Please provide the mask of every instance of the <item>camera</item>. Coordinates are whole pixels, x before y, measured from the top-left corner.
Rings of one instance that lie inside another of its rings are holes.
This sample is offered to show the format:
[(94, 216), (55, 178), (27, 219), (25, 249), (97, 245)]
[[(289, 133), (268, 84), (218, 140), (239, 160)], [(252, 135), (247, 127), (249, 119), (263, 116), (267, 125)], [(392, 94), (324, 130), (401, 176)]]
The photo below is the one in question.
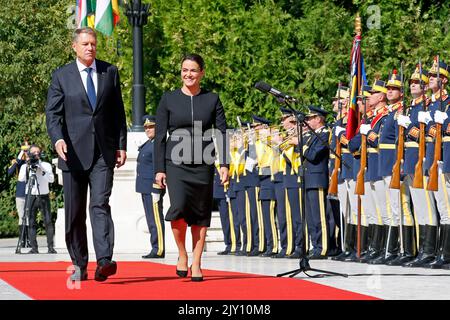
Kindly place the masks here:
[(32, 153), (28, 151), (28, 158), (27, 162), (31, 169), (36, 169), (38, 166), (40, 157), (40, 153)]

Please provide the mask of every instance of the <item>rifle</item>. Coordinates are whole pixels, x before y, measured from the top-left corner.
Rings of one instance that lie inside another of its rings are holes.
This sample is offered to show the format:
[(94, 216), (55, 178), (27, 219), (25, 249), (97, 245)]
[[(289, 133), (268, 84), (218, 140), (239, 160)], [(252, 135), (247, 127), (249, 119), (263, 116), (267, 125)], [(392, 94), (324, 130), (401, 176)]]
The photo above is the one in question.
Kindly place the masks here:
[[(355, 194), (360, 195), (364, 195), (365, 193), (364, 182), (364, 178), (366, 169), (367, 161), (367, 136), (365, 135), (361, 135), (361, 148), (360, 167), (359, 171), (357, 175), (355, 190)], [(364, 109), (364, 123), (367, 123), (366, 102), (366, 97), (363, 97)]]
[[(401, 171), (401, 166), (403, 162), (404, 152), (404, 141), (405, 143), (404, 127), (399, 125), (398, 128), (399, 132), (397, 148), (397, 156), (395, 164), (394, 164), (389, 188), (396, 189), (400, 189)], [(401, 69), (400, 74), (402, 85), (401, 89), (402, 99), (402, 106), (403, 104), (402, 114), (404, 115), (406, 114), (405, 95), (404, 90), (403, 67), (403, 62), (401, 62)]]
[[(341, 145), (340, 141), (338, 137), (336, 137), (336, 152), (335, 150), (336, 155), (334, 163), (334, 168), (331, 175), (330, 179), (330, 183), (328, 191), (328, 195), (329, 194), (333, 196), (336, 196), (338, 192), (338, 177), (341, 165)], [(340, 96), (341, 84), (339, 81), (338, 90), (338, 100), (339, 118), (342, 119), (342, 106)]]
[[(427, 190), (434, 191), (438, 191), (438, 163), (441, 159), (442, 145), (442, 124), (436, 122), (436, 133), (434, 147), (434, 157), (433, 162), (429, 170), (429, 178), (427, 186)], [(442, 111), (442, 89), (440, 77), (440, 67), (439, 54), (436, 59), (437, 59), (437, 75), (438, 87), (440, 96), (439, 100), (440, 104), (439, 106), (439, 110)]]
[[(419, 144), (418, 159), (415, 168), (413, 183), (413, 188), (419, 188), (423, 189), (424, 185), (423, 184), (423, 160), (425, 156), (425, 148), (426, 144), (425, 137), (425, 124), (420, 122), (419, 133)], [(422, 111), (426, 112), (426, 104), (425, 87), (422, 78), (422, 66), (420, 58), (419, 60), (420, 84), (422, 92)]]

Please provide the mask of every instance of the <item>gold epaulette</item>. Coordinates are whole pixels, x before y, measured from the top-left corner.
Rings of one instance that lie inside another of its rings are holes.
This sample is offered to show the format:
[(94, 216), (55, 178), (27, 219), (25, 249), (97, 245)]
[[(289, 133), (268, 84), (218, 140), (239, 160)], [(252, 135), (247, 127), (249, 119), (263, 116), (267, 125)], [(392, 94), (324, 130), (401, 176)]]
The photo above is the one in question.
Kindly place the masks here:
[(374, 141), (378, 138), (378, 134), (373, 131), (371, 131), (368, 136), (367, 139), (371, 141), (372, 142), (376, 142)]
[(420, 129), (414, 126), (415, 127), (412, 127), (409, 131), (408, 135), (415, 139), (419, 139)]

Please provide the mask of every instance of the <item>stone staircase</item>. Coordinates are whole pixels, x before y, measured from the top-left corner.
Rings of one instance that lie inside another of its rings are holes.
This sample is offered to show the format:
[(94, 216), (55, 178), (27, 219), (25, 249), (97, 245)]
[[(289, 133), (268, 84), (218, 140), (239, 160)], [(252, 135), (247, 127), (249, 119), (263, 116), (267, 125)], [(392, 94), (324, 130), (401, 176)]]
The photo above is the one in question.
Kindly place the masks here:
[(207, 232), (205, 247), (205, 252), (216, 252), (223, 251), (225, 248), (223, 233), (221, 224), (220, 215), (218, 211), (212, 211), (211, 224)]

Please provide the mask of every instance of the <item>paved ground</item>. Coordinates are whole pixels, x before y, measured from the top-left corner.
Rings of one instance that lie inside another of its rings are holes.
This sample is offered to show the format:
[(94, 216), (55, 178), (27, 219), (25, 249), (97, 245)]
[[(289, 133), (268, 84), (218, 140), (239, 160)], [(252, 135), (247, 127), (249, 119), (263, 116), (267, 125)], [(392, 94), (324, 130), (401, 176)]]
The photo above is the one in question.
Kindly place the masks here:
[[(419, 268), (412, 269), (399, 267), (377, 266), (355, 263), (336, 262), (329, 260), (310, 260), (311, 268), (348, 274), (349, 278), (337, 277), (326, 277), (318, 279), (309, 278), (303, 273), (296, 276), (296, 278), (311, 281), (384, 299), (401, 300), (430, 299), (437, 300), (450, 300), (450, 271), (444, 270), (431, 270)], [(203, 259), (203, 268), (267, 275), (275, 275), (298, 268), (298, 259), (276, 259), (256, 257), (219, 256), (213, 252), (206, 252)], [(27, 261), (71, 261), (66, 249), (57, 248), (58, 254), (46, 254), (45, 237), (40, 237), (38, 240), (41, 254), (14, 254), (18, 239), (0, 239), (0, 262)], [(13, 288), (0, 279), (0, 299), (7, 300), (29, 299), (27, 296)], [(124, 253), (115, 252), (114, 259), (118, 261), (142, 261), (141, 256), (147, 252)], [(172, 265), (176, 265), (177, 253), (168, 253), (165, 259), (155, 259), (151, 261)], [(95, 260), (95, 256), (91, 255), (90, 260)], [(30, 249), (21, 249), (25, 253)]]

